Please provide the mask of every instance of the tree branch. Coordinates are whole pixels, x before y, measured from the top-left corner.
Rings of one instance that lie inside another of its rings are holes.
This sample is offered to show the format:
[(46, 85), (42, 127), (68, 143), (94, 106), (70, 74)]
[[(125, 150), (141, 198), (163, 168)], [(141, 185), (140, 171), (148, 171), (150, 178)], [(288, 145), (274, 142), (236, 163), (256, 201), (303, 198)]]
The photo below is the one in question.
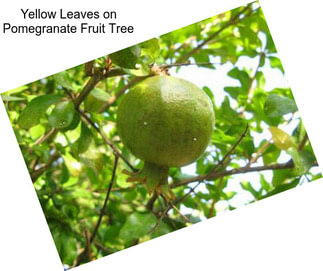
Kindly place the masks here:
[[(219, 172), (218, 172), (211, 174), (206, 174), (190, 178), (177, 183), (172, 184), (170, 188), (173, 188), (189, 184), (190, 183), (197, 182), (201, 182), (205, 180), (213, 180), (222, 177), (244, 173), (255, 172), (269, 170), (274, 170), (289, 169), (294, 168), (294, 164), (292, 160), (287, 161), (289, 162), (278, 164), (273, 164), (254, 167), (247, 166), (230, 170)], [(311, 166), (318, 166), (317, 162), (316, 162)]]
[(80, 105), (85, 99), (93, 89), (100, 80), (100, 76), (96, 75), (93, 75), (87, 82), (82, 91), (79, 95), (75, 100), (74, 103), (76, 108), (78, 108)]
[(98, 83), (102, 80), (109, 77), (119, 76), (127, 74), (121, 69), (116, 69), (118, 68), (110, 70), (104, 69), (95, 69), (91, 77), (88, 81), (79, 95), (75, 100), (75, 105), (77, 109), (80, 105), (93, 89), (96, 85)]

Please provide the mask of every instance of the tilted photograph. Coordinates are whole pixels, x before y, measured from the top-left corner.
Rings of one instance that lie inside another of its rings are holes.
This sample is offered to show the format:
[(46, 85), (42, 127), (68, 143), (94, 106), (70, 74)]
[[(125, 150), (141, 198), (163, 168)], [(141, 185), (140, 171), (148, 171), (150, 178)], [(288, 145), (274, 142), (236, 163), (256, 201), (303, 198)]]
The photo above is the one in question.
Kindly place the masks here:
[(259, 3), (253, 2), (207, 19), (111, 53), (80, 65), (6, 92), (1, 95), (27, 167), (34, 187), (62, 262), (66, 270), (230, 211), (318, 179), (322, 177), (308, 136), (289, 85), (280, 59)]

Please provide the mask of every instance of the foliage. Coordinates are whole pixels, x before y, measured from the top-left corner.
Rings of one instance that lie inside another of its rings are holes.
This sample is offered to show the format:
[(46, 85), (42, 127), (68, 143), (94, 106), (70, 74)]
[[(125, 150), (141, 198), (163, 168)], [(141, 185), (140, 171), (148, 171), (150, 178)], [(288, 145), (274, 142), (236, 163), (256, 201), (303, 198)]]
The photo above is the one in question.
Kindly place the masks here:
[[(321, 175), (313, 173), (316, 160), (290, 89), (278, 85), (270, 90), (265, 89), (268, 71), (275, 70), (284, 73), (283, 69), (259, 4), (255, 2), (183, 28), (60, 73), (7, 92), (2, 96), (45, 215), (63, 263), (73, 266), (110, 254), (136, 244), (184, 227), (220, 213), (224, 202), (229, 210), (237, 208), (233, 201), (246, 191), (249, 197), (242, 204), (253, 202), (297, 186), (303, 182), (317, 179)], [(135, 157), (123, 146), (116, 129), (116, 112), (121, 99), (128, 88), (148, 76), (160, 73), (178, 74), (190, 65), (199, 70), (212, 71), (216, 74), (222, 67), (231, 67), (226, 76), (237, 84), (226, 85), (223, 89), (223, 98), (218, 94), (221, 90), (213, 89), (208, 82), (201, 86), (212, 102), (215, 112), (215, 129), (207, 151), (191, 167), (196, 175), (179, 168), (171, 168), (169, 181), (176, 199), (167, 203), (162, 197), (148, 194), (143, 185), (126, 182), (128, 175), (123, 172), (142, 168), (142, 162)], [(291, 132), (285, 130), (291, 123), (295, 125)], [(245, 59), (251, 60), (257, 64), (249, 65)], [(240, 183), (239, 187), (232, 188), (232, 183)], [(249, 172), (255, 172), (252, 178)]]

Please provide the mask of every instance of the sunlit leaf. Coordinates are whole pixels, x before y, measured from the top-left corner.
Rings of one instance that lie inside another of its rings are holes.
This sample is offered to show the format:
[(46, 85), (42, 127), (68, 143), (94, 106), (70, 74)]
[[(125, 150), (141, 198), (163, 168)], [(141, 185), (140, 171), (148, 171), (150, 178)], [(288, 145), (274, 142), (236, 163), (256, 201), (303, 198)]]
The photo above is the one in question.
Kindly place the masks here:
[(290, 148), (295, 146), (294, 140), (293, 140), (291, 136), (279, 128), (275, 127), (269, 127), (269, 129), (272, 135), (274, 143), (277, 147), (283, 150), (286, 150)]
[(294, 169), (296, 174), (299, 175), (306, 173), (312, 166), (314, 162), (315, 158), (313, 154), (311, 152), (304, 150), (306, 151), (300, 151), (296, 149), (298, 148), (293, 148), (289, 150), (288, 151), (288, 152), (292, 157), (294, 164)]
[(136, 63), (140, 56), (140, 48), (137, 46), (132, 46), (116, 52), (109, 55), (109, 57), (112, 61), (115, 64), (123, 68), (132, 69), (136, 68)]
[(75, 111), (73, 102), (69, 101), (61, 101), (61, 102), (57, 104), (49, 116), (48, 120), (50, 125), (54, 128), (60, 129), (68, 127), (71, 123), (72, 123)]
[(157, 220), (155, 216), (151, 213), (139, 213), (135, 212), (130, 215), (127, 219), (120, 232), (120, 233), (119, 237), (125, 241), (126, 242), (133, 241), (131, 240), (137, 239), (149, 233), (150, 230), (154, 227), (157, 222)]
[(62, 98), (62, 95), (54, 94), (47, 94), (49, 95), (45, 95), (38, 97), (34, 98), (32, 101), (28, 103), (26, 107), (21, 113), (19, 118), (18, 123), (21, 128), (28, 129), (38, 124), (40, 120), (41, 117), (44, 116), (48, 107), (57, 102)]
[(270, 61), (270, 66), (273, 68), (278, 68), (283, 74), (284, 72), (284, 70), (281, 63), (280, 59), (278, 57), (270, 56), (268, 58)]
[(269, 94), (264, 105), (264, 110), (265, 114), (269, 117), (279, 117), (285, 114), (290, 113), (296, 112), (298, 109), (294, 100), (291, 99), (280, 95), (274, 94)]
[(148, 40), (139, 44), (138, 46), (140, 47), (141, 51), (141, 55), (147, 55), (153, 59), (157, 58), (159, 56), (160, 52), (159, 41), (157, 38), (153, 38), (153, 39)]
[(6, 102), (18, 101), (22, 101), (26, 100), (26, 98), (11, 96), (5, 95), (1, 95), (2, 100)]

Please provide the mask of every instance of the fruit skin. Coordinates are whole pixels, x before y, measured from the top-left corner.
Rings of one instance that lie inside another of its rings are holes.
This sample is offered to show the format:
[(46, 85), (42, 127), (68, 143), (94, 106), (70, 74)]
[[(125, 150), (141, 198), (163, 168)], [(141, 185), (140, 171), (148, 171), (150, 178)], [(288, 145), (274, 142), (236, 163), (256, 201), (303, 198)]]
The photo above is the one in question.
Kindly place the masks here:
[(190, 82), (179, 78), (168, 76), (155, 76), (147, 79), (130, 90), (121, 102), (118, 109), (117, 126), (119, 134), (125, 146), (136, 156), (142, 160), (164, 166), (182, 166), (190, 163), (194, 161), (203, 153), (209, 142), (213, 130), (214, 122), (214, 115), (213, 108), (206, 94), (196, 86)]
[[(205, 150), (208, 144), (212, 134), (214, 125), (214, 113), (213, 108), (206, 94), (196, 86), (190, 82), (183, 79), (170, 76), (154, 76), (146, 79), (132, 88), (123, 98), (118, 108), (117, 117), (117, 128), (121, 139), (125, 146), (137, 157), (143, 160), (147, 163), (162, 167), (168, 171), (168, 167), (177, 167), (189, 164), (196, 160)], [(158, 181), (161, 184), (165, 184), (165, 174), (163, 173)], [(147, 176), (146, 181), (156, 179), (156, 175), (154, 172), (153, 176)], [(146, 167), (144, 171), (149, 172), (150, 170)], [(139, 172), (140, 177), (145, 178)]]

